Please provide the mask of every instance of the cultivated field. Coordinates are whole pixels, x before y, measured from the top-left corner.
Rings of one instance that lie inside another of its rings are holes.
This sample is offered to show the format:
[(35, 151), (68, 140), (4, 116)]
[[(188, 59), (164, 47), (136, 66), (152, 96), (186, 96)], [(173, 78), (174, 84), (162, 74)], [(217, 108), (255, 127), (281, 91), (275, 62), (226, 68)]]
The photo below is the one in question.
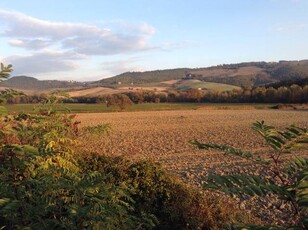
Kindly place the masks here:
[(103, 123), (107, 123), (111, 125), (111, 130), (109, 134), (96, 139), (97, 143), (86, 147), (94, 151), (101, 151), (105, 154), (118, 156), (120, 155), (132, 158), (150, 159), (161, 162), (169, 170), (174, 172), (194, 175), (198, 176), (202, 175), (201, 171), (205, 172), (210, 168), (222, 167), (227, 168), (235, 163), (234, 161), (224, 160), (220, 153), (207, 152), (196, 150), (188, 141), (196, 139), (205, 142), (209, 142), (232, 145), (246, 150), (266, 152), (264, 141), (250, 129), (252, 122), (259, 120), (265, 120), (267, 124), (271, 124), (282, 128), (291, 124), (308, 127), (308, 111), (302, 111), (250, 110), (184, 110), (182, 111), (157, 111), (137, 112), (103, 113), (78, 114), (76, 119), (80, 121), (82, 126), (95, 125)]
[[(249, 173), (253, 172), (258, 173), (266, 173), (257, 166), (240, 159), (232, 157), (225, 157), (220, 153), (211, 151), (207, 152), (197, 149), (189, 143), (190, 140), (197, 139), (204, 142), (211, 142), (231, 145), (255, 152), (259, 152), (264, 155), (268, 150), (262, 139), (253, 132), (250, 127), (253, 122), (257, 120), (264, 120), (269, 124), (282, 128), (292, 124), (303, 127), (308, 127), (308, 111), (300, 111), (261, 110), (237, 110), (196, 110), (162, 111), (132, 112), (78, 114), (76, 119), (80, 121), (82, 126), (95, 125), (108, 122), (111, 126), (111, 130), (108, 135), (93, 137), (85, 139), (83, 148), (87, 149), (91, 151), (116, 156), (123, 156), (129, 159), (149, 159), (161, 163), (168, 170), (178, 175), (186, 181), (200, 186), (205, 175), (210, 172), (223, 173)], [(258, 213), (260, 217), (268, 223), (276, 223), (273, 216), (277, 215), (281, 218), (287, 218), (288, 213), (275, 213), (267, 211), (273, 206), (277, 204), (273, 201), (263, 200), (262, 202), (242, 203), (243, 207), (253, 212)], [(304, 155), (308, 156), (307, 152), (302, 151), (297, 153), (299, 155)]]

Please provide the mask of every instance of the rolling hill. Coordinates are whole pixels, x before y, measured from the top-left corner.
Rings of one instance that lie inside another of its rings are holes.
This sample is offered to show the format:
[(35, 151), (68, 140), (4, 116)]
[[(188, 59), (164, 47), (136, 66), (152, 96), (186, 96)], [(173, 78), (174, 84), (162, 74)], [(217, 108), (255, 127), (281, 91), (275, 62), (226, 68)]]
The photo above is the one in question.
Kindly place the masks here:
[(140, 84), (149, 84), (165, 82), (185, 78), (195, 79), (206, 82), (212, 82), (221, 83), (238, 86), (257, 86), (277, 82), (283, 80), (291, 80), (308, 78), (308, 60), (303, 60), (301, 61), (290, 61), (268, 62), (251, 62), (235, 64), (221, 65), (205, 68), (197, 68), (193, 69), (187, 68), (160, 70), (141, 72), (128, 72), (109, 78), (100, 80), (94, 83), (104, 86), (116, 86), (119, 82), (121, 85)]
[(190, 88), (200, 88), (204, 90), (216, 90), (221, 91), (237, 89), (241, 86), (258, 86), (262, 85), (278, 87), (281, 85), (289, 85), (293, 83), (307, 84), (308, 74), (308, 60), (300, 61), (259, 62), (250, 62), (235, 64), (221, 65), (204, 68), (184, 68), (160, 70), (141, 72), (128, 72), (112, 77), (89, 83), (67, 81), (47, 80), (41, 80), (31, 77), (23, 76), (13, 77), (5, 81), (0, 83), (0, 88), (10, 88), (21, 91), (27, 94), (40, 93), (44, 93), (56, 90), (63, 90), (68, 91), (72, 95), (94, 96), (101, 95), (108, 93), (125, 92), (133, 90), (150, 90), (159, 92), (171, 90), (186, 90)]
[(35, 78), (26, 76), (17, 76), (9, 79), (0, 83), (0, 87), (5, 88), (12, 88), (18, 90), (30, 92), (33, 91), (41, 91), (39, 92), (58, 89), (62, 89), (75, 88), (81, 87), (85, 85), (84, 83), (68, 81), (48, 80), (39, 80)]

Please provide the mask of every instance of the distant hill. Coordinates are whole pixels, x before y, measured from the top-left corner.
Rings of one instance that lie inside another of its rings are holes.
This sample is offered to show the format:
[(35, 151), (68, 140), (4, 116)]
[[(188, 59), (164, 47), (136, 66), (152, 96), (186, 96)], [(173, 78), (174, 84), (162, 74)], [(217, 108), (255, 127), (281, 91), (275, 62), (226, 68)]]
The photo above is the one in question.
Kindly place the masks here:
[(16, 76), (0, 83), (0, 87), (4, 87), (22, 90), (36, 90), (40, 91), (56, 89), (62, 89), (78, 87), (82, 86), (85, 84), (78, 82), (65, 81), (51, 80), (39, 80), (35, 78), (31, 77), (23, 76)]
[(158, 83), (164, 81), (172, 80), (174, 79), (178, 79), (186, 75), (184, 74), (190, 71), (190, 69), (186, 68), (182, 68), (180, 69), (174, 69), (160, 70), (141, 72), (128, 72), (109, 78), (103, 79), (99, 81), (95, 82), (96, 83), (102, 84), (107, 86), (108, 85), (115, 85), (119, 83), (124, 84), (141, 84)]
[(221, 83), (238, 86), (255, 86), (277, 82), (283, 80), (292, 80), (308, 78), (308, 60), (303, 60), (301, 61), (290, 61), (268, 62), (251, 62), (235, 64), (227, 64), (204, 68), (196, 68), (194, 69), (188, 68), (160, 70), (141, 72), (128, 72), (109, 78), (100, 80), (94, 83), (103, 86), (115, 86), (118, 84), (124, 85), (135, 84), (148, 84), (159, 83), (165, 81), (175, 80), (185, 78), (194, 79), (207, 82), (212, 82)]
[(10, 88), (22, 91), (28, 94), (47, 92), (59, 89), (73, 92), (79, 90), (76, 94), (85, 95), (98, 95), (111, 93), (110, 88), (113, 89), (112, 92), (125, 92), (135, 90), (153, 90), (158, 92), (172, 90), (185, 90), (191, 88), (200, 88), (203, 90), (216, 90), (220, 91), (236, 89), (241, 86), (258, 86), (262, 85), (276, 87), (276, 88), (283, 85), (288, 86), (293, 84), (297, 84), (302, 86), (308, 84), (308, 60), (300, 61), (259, 62), (250, 62), (235, 64), (227, 64), (203, 68), (184, 68), (160, 70), (141, 72), (128, 72), (112, 77), (93, 82), (84, 83), (69, 81), (47, 80), (39, 80), (33, 77), (21, 76), (13, 77), (0, 83), (0, 88)]

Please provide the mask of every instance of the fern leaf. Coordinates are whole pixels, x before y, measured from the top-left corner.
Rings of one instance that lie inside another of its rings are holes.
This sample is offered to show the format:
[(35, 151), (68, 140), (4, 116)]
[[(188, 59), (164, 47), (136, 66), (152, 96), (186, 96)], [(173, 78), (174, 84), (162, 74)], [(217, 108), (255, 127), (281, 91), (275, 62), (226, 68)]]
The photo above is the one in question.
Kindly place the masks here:
[(269, 193), (278, 195), (286, 200), (293, 200), (294, 198), (292, 194), (284, 187), (276, 185), (270, 180), (262, 179), (256, 176), (250, 175), (226, 175), (222, 176), (214, 174), (210, 174), (207, 179), (207, 181), (203, 184), (204, 188), (208, 188), (222, 191), (231, 196), (237, 195), (241, 197), (245, 195), (252, 196), (264, 196)]
[(252, 153), (238, 149), (232, 147), (227, 145), (220, 145), (208, 143), (201, 143), (196, 140), (192, 141), (190, 141), (190, 143), (196, 146), (200, 149), (204, 149), (206, 150), (213, 149), (219, 151), (221, 151), (225, 153), (225, 155), (229, 155), (229, 154), (233, 155), (246, 159), (252, 160), (258, 163), (268, 165), (269, 163), (269, 161), (262, 159), (259, 157), (254, 157)]

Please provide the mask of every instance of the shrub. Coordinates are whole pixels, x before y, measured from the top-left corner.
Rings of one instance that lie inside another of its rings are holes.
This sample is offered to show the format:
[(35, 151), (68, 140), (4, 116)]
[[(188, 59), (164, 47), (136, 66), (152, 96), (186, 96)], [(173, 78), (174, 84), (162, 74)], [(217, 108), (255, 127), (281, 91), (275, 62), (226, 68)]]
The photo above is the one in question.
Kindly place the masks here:
[(80, 229), (84, 228), (105, 229), (130, 229), (140, 225), (150, 228), (153, 224), (152, 217), (144, 215), (137, 217), (132, 214), (134, 200), (130, 197), (130, 188), (124, 183), (113, 184), (108, 182), (107, 175), (102, 172), (93, 170), (84, 170), (77, 160), (74, 150), (76, 144), (74, 140), (77, 134), (72, 114), (59, 114), (49, 110), (41, 110), (35, 115), (24, 114), (2, 117), (0, 124), (0, 219), (1, 228), (13, 229), (26, 228), (36, 229), (40, 228), (49, 229)]
[(106, 102), (107, 107), (112, 107), (116, 110), (122, 111), (128, 108), (133, 105), (133, 103), (129, 98), (127, 95), (123, 94), (115, 94), (107, 97)]
[[(2, 62), (0, 65), (1, 66), (0, 73), (0, 82), (1, 82), (9, 77), (11, 72), (13, 71), (12, 66), (13, 65), (4, 66)], [(9, 95), (11, 94), (6, 94), (10, 92), (10, 90), (3, 90), (5, 91), (0, 91), (0, 104), (5, 103), (7, 99), (3, 94), (5, 93), (5, 95)], [(3, 115), (7, 114), (7, 109), (4, 107), (0, 105), (0, 116)]]
[[(199, 228), (212, 229), (220, 229), (227, 223), (235, 220), (239, 221), (242, 217), (229, 201), (228, 209), (220, 202), (218, 198), (208, 199), (193, 188), (185, 185), (163, 170), (159, 165), (145, 161), (139, 162), (130, 162), (121, 158), (110, 158), (90, 153), (77, 154), (78, 148), (75, 140), (79, 133), (77, 128), (78, 122), (74, 121), (74, 115), (54, 112), (51, 108), (48, 99), (45, 104), (39, 108), (35, 114), (19, 114), (2, 117), (0, 123), (0, 227), (10, 229), (28, 228), (33, 229), (81, 229), (85, 228), (98, 229), (195, 229)], [(88, 131), (96, 133), (104, 130), (102, 125), (97, 128), (90, 127)], [(224, 215), (232, 209), (231, 215)]]
[(109, 182), (115, 184), (124, 183), (129, 185), (134, 203), (134, 215), (141, 216), (145, 213), (156, 218), (156, 224), (155, 229), (219, 229), (226, 228), (229, 223), (243, 222), (247, 223), (248, 217), (244, 215), (241, 211), (237, 210), (233, 202), (225, 198), (209, 193), (204, 195), (197, 189), (192, 186), (186, 185), (178, 179), (168, 173), (158, 164), (147, 161), (135, 162), (130, 162), (120, 157), (114, 158), (95, 154), (80, 157), (83, 166), (89, 170), (97, 170), (107, 175)]

